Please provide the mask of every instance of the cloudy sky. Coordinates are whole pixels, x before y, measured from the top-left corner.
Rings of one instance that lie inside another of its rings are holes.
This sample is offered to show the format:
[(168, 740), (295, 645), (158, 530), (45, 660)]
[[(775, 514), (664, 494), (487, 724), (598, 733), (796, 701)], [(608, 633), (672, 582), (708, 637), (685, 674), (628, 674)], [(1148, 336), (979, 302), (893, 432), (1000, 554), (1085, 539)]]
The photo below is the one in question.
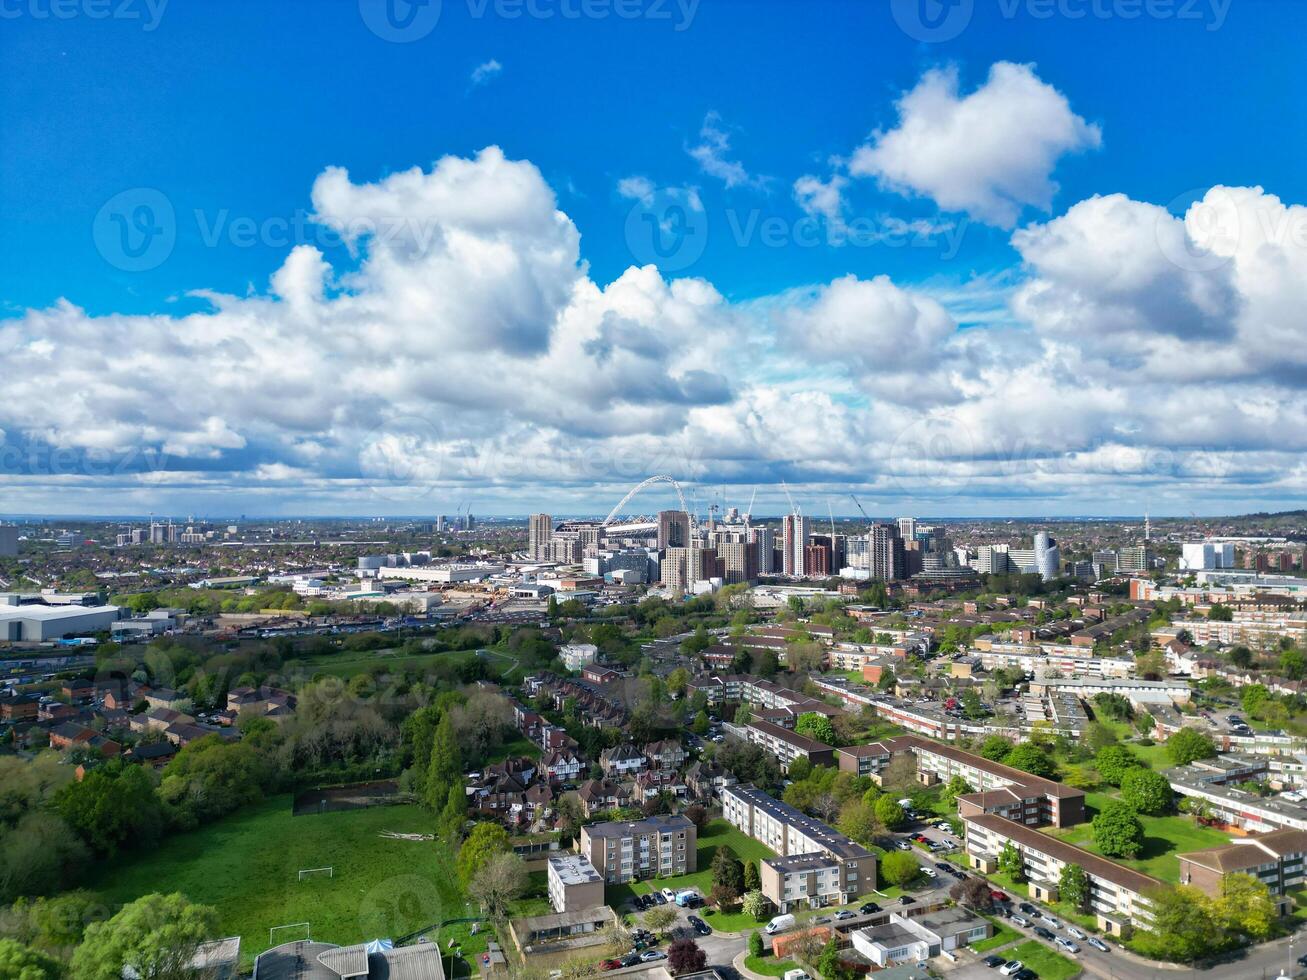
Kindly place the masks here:
[(1307, 189), (1301, 83), (1307, 10), (1255, 0), (1178, 2), (986, 0), (804, 3), (671, 0), (343, 0), (339, 3), (79, 2), (56, 18), (42, 2), (6, 7), (0, 87), (0, 513), (373, 514), (603, 512), (644, 477), (668, 473), (707, 500), (779, 513), (784, 480), (810, 513), (851, 513), (850, 491), (873, 513), (938, 515), (1203, 514), (1301, 506), (1307, 501)]

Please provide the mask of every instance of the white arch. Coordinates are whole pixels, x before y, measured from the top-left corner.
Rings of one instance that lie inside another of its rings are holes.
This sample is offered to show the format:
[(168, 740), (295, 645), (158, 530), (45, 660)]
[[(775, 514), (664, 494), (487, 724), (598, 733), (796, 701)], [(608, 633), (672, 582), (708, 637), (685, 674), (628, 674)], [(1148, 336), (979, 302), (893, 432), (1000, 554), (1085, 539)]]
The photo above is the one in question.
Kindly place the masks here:
[[(645, 480), (637, 485), (625, 495), (605, 518), (601, 526), (607, 527), (618, 515), (628, 502), (649, 486), (659, 483), (666, 483), (671, 485), (675, 491), (682, 511), (689, 513), (681, 487), (673, 477), (666, 475), (656, 475)], [(693, 514), (690, 520), (693, 526)]]

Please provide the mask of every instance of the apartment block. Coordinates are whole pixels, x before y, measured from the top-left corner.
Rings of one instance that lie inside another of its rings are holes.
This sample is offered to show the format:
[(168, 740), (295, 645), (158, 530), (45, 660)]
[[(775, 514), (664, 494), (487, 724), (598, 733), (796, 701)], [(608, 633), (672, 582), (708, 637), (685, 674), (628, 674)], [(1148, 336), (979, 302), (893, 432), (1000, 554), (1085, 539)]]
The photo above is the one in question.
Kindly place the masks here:
[(1089, 904), (1101, 929), (1120, 936), (1136, 925), (1146, 925), (1150, 920), (1150, 904), (1147, 893), (1164, 885), (1156, 879), (994, 813), (976, 813), (964, 817), (967, 859), (970, 866), (986, 874), (997, 871), (999, 854), (1010, 843), (1020, 852), (1031, 896), (1040, 901), (1055, 902), (1058, 898), (1058, 885), (1063, 867), (1076, 864), (1085, 871), (1089, 887)]
[(555, 912), (561, 913), (573, 912), (604, 905), (604, 881), (591, 862), (582, 855), (550, 855), (547, 862), (547, 887), (549, 900)]
[(694, 824), (682, 815), (652, 817), (638, 822), (605, 822), (582, 827), (580, 852), (593, 866), (604, 881), (611, 884), (622, 883), (665, 875), (680, 875), (694, 872), (697, 868), (696, 844), (697, 832)]
[(964, 817), (980, 813), (1000, 813), (1031, 827), (1046, 824), (1060, 827), (1076, 825), (1085, 821), (1085, 795), (1083, 791), (984, 758), (957, 748), (912, 735), (903, 735), (865, 745), (838, 749), (837, 753), (840, 769), (878, 779), (895, 754), (911, 753), (916, 761), (919, 781), (926, 785), (949, 782), (955, 776), (962, 777), (975, 792), (958, 797), (959, 814)]
[(744, 725), (725, 724), (724, 729), (731, 737), (761, 746), (776, 757), (786, 772), (795, 760), (802, 758), (809, 760), (814, 766), (821, 765), (828, 766), (834, 764), (836, 750), (831, 746), (766, 720), (756, 719)]
[(783, 912), (798, 908), (847, 903), (859, 895), (871, 891), (876, 885), (875, 856), (865, 848), (823, 823), (749, 785), (737, 785), (722, 789), (723, 814), (733, 826), (775, 851), (779, 857), (760, 862), (760, 877), (764, 896)]
[(1283, 829), (1265, 834), (1236, 840), (1227, 845), (1178, 855), (1181, 883), (1194, 885), (1213, 897), (1220, 897), (1225, 876), (1236, 872), (1250, 875), (1266, 886), (1272, 896), (1278, 898), (1282, 906), (1291, 904), (1285, 896), (1307, 884), (1307, 830)]

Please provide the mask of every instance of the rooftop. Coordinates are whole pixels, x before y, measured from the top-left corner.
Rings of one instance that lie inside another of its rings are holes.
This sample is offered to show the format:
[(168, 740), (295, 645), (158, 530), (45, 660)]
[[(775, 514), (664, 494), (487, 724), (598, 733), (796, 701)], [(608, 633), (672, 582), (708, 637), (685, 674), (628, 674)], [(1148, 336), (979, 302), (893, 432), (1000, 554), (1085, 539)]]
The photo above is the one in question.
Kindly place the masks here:
[(601, 881), (601, 877), (588, 859), (580, 855), (551, 855), (548, 860), (550, 870), (566, 885), (575, 885)]
[(845, 858), (859, 858), (871, 856), (868, 850), (819, 820), (808, 816), (795, 808), (778, 800), (748, 784), (729, 787), (723, 791), (723, 798), (732, 794), (772, 817), (796, 829), (835, 856)]

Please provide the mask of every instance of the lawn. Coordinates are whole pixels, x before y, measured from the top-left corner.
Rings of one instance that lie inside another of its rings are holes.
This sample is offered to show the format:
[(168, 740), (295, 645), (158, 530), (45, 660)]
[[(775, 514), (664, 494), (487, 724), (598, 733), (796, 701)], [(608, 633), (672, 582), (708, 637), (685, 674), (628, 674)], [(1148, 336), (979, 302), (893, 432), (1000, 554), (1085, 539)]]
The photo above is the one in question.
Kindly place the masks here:
[[(381, 937), (398, 938), (448, 919), (472, 915), (451, 875), (452, 858), (441, 844), (382, 838), (382, 831), (430, 833), (432, 817), (413, 804), (292, 817), (290, 797), (276, 797), (202, 829), (170, 837), (152, 851), (105, 863), (91, 886), (112, 906), (154, 891), (180, 891), (193, 901), (216, 907), (224, 935), (241, 935), (243, 966), (268, 946), (270, 927), (308, 922), (313, 940), (349, 944)], [(333, 877), (316, 875), (300, 882), (298, 870), (333, 866)], [(440, 937), (445, 940), (467, 933), (469, 927), (450, 926)], [(470, 955), (485, 948), (485, 931), (464, 952)], [(524, 911), (538, 911), (543, 905), (539, 897), (523, 900)], [(296, 930), (285, 930), (276, 937), (279, 942), (296, 937)]]
[[(1211, 828), (1199, 826), (1189, 817), (1176, 815), (1166, 816), (1139, 815), (1144, 828), (1144, 847), (1137, 858), (1130, 860), (1115, 858), (1111, 859), (1166, 882), (1179, 883), (1179, 867), (1176, 854), (1227, 844), (1230, 839), (1228, 835)], [(1085, 823), (1068, 828), (1040, 828), (1045, 832), (1093, 852), (1099, 853), (1093, 842), (1091, 821), (1093, 817), (1111, 797), (1102, 793), (1090, 793), (1086, 795), (1087, 819)]]
[(799, 967), (793, 960), (776, 960), (768, 954), (758, 958), (749, 954), (744, 961), (747, 968), (757, 974), (775, 977), (781, 977), (788, 971)]
[[(690, 874), (675, 877), (652, 879), (624, 885), (610, 886), (606, 889), (606, 899), (611, 906), (618, 909), (635, 894), (644, 894), (656, 889), (669, 888), (674, 891), (695, 887), (706, 899), (712, 888), (711, 865), (718, 848), (728, 844), (741, 861), (757, 861), (776, 856), (769, 848), (745, 835), (725, 820), (719, 818), (709, 822), (697, 838), (696, 859), (697, 870)], [(754, 918), (741, 912), (724, 913), (707, 910), (704, 916), (713, 928), (731, 931), (758, 926)]]
[(987, 916), (994, 926), (994, 935), (989, 938), (970, 944), (972, 949), (978, 953), (986, 953), (1021, 938), (1020, 934), (1006, 925)]
[(1006, 951), (1004, 955), (1011, 959), (1019, 960), (1027, 967), (1034, 971), (1041, 980), (1067, 980), (1082, 973), (1080, 965), (1037, 941), (1030, 940)]

